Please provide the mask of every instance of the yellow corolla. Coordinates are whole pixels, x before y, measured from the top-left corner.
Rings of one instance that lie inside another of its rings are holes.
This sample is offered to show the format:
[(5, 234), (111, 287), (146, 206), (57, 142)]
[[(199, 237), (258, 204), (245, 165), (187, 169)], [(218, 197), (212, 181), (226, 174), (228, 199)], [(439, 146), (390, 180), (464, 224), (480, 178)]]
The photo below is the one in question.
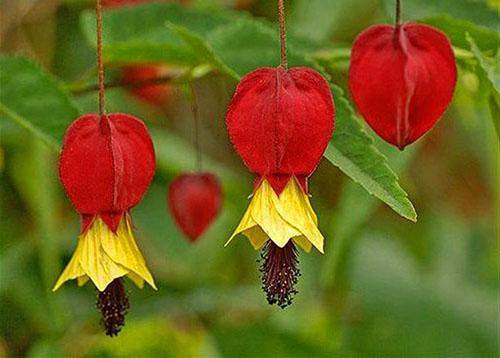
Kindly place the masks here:
[(279, 247), (283, 248), (291, 239), (308, 253), (313, 245), (322, 254), (324, 238), (317, 226), (317, 217), (312, 208), (308, 196), (301, 188), (295, 177), (291, 177), (286, 186), (279, 196), (275, 192), (268, 181), (264, 179), (255, 192), (249, 206), (240, 223), (228, 241), (226, 245), (237, 235), (241, 233), (247, 237), (255, 249), (260, 249), (269, 239)]
[(64, 282), (73, 279), (77, 279), (78, 285), (83, 285), (90, 279), (101, 293), (115, 279), (127, 276), (138, 286), (142, 288), (145, 281), (155, 289), (156, 287), (152, 276), (147, 267), (144, 259), (135, 241), (129, 216), (125, 214), (118, 227), (117, 232), (113, 233), (98, 216), (86, 231), (79, 236), (77, 247), (70, 261), (54, 286), (53, 291), (57, 290)]

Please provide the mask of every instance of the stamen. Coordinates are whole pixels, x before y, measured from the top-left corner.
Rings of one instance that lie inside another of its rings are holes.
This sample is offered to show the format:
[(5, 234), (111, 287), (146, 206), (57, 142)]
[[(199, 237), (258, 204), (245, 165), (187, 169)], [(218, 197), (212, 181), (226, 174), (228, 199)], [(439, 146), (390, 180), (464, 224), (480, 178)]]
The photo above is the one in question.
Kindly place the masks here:
[(269, 304), (275, 304), (284, 309), (291, 304), (294, 296), (298, 292), (295, 288), (300, 272), (298, 265), (297, 249), (291, 239), (282, 249), (269, 240), (262, 250), (261, 257), (263, 261), (260, 270), (262, 273), (262, 287), (267, 297)]
[(101, 323), (104, 327), (106, 334), (111, 337), (118, 335), (125, 323), (125, 315), (127, 314), (129, 307), (129, 302), (121, 277), (112, 281), (103, 292), (97, 292), (97, 307), (102, 313)]

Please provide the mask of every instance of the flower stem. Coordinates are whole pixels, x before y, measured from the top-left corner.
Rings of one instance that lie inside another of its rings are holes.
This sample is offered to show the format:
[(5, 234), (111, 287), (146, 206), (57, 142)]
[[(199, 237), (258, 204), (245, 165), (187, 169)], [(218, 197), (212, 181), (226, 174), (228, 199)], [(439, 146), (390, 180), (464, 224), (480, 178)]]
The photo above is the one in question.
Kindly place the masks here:
[(279, 18), (280, 40), (280, 46), (281, 44), (280, 53), (280, 66), (285, 69), (289, 68), (288, 67), (287, 59), (286, 38), (285, 20), (284, 7), (284, 0), (279, 0), (278, 2), (279, 14)]
[(102, 117), (106, 114), (105, 109), (105, 96), (104, 73), (104, 67), (102, 51), (102, 9), (101, 0), (96, 0), (96, 22), (97, 44), (97, 56), (98, 72), (99, 94), (99, 113)]
[(189, 85), (191, 93), (191, 107), (193, 119), (194, 133), (194, 142), (196, 153), (196, 170), (199, 172), (202, 168), (202, 153), (200, 145), (199, 128), (199, 108), (197, 99), (193, 84), (191, 82)]
[(396, 27), (398, 27), (400, 26), (400, 22), (401, 6), (401, 2), (400, 0), (396, 0), (395, 18), (395, 23)]

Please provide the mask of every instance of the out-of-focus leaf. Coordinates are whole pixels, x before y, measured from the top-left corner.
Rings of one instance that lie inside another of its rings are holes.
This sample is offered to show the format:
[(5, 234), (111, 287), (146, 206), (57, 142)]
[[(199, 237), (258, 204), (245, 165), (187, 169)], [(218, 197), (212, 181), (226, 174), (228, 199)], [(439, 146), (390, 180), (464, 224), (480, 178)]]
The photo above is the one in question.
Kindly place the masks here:
[(396, 175), (389, 166), (385, 157), (376, 148), (373, 144), (373, 139), (366, 134), (348, 101), (340, 88), (332, 85), (336, 106), (336, 127), (332, 141), (324, 156), (370, 193), (384, 202), (400, 215), (412, 221), (416, 221), (417, 215), (413, 206), (408, 198), (406, 193), (400, 186)]
[[(260, 67), (274, 67), (278, 66), (280, 62), (279, 46), (279, 38), (276, 31), (260, 22), (248, 20), (241, 20), (229, 25), (221, 27), (211, 33), (207, 37), (207, 44), (226, 66), (230, 68), (240, 77)], [(312, 65), (297, 48), (292, 41), (289, 41), (288, 56), (289, 66)]]
[(287, 28), (294, 30), (298, 35), (311, 40), (319, 41), (323, 41), (327, 40), (331, 37), (345, 39), (362, 30), (365, 26), (373, 21), (375, 17), (378, 17), (380, 10), (379, 0), (297, 0), (290, 3), (291, 7), (289, 19), (287, 19)]
[(470, 34), (466, 34), (466, 38), (470, 46), (470, 49), (477, 61), (480, 68), (486, 76), (492, 88), (496, 93), (500, 93), (500, 78), (499, 63), (500, 59), (497, 54), (496, 59), (490, 59), (483, 55), (483, 54)]
[[(195, 58), (191, 50), (183, 42), (171, 28), (164, 26), (167, 22), (184, 27), (197, 34), (205, 34), (217, 27), (233, 21), (238, 15), (225, 11), (213, 11), (187, 8), (172, 4), (151, 3), (137, 6), (119, 8), (105, 13), (103, 17), (104, 25), (103, 35), (105, 60), (112, 62), (163, 62), (181, 64), (193, 64)], [(83, 30), (89, 43), (95, 46), (96, 39), (95, 28), (95, 16), (93, 11), (86, 11), (82, 17), (82, 24)]]
[(500, 139), (500, 103), (499, 105), (500, 100), (500, 96), (494, 93), (493, 92), (490, 96), (489, 100), (489, 104), (491, 116), (497, 133), (497, 137), (499, 137)]
[[(360, 356), (371, 356), (374, 352), (387, 356), (399, 356), (406, 347), (410, 347), (414, 356), (439, 355), (470, 355), (472, 346), (485, 356), (493, 356), (497, 345), (496, 326), (496, 313), (497, 307), (494, 292), (488, 292), (465, 280), (465, 277), (452, 277), (449, 272), (444, 272), (448, 279), (442, 279), (442, 272), (438, 270), (429, 272), (425, 275), (419, 271), (414, 259), (392, 241), (384, 238), (370, 236), (361, 241), (352, 263), (352, 275), (353, 295), (360, 303), (364, 313), (363, 320), (346, 335), (347, 345)], [(450, 255), (448, 246), (443, 246), (434, 256), (436, 260), (442, 260)], [(459, 239), (455, 236), (446, 238), (455, 246)], [(455, 261), (453, 270), (452, 274), (457, 274)], [(464, 262), (459, 261), (458, 266), (463, 268)], [(453, 280), (452, 285), (448, 278)]]
[[(401, 16), (404, 21), (409, 20), (417, 20), (437, 16), (447, 15), (472, 22), (479, 25), (487, 27), (493, 30), (497, 30), (498, 24), (498, 15), (496, 11), (488, 6), (485, 1), (471, 0), (442, 0), (438, 1), (432, 0), (406, 0), (402, 1)], [(390, 18), (394, 19), (396, 0), (383, 0), (384, 6), (386, 13)]]
[(487, 58), (481, 51), (470, 34), (466, 34), (466, 38), (470, 45), (471, 51), (478, 63), (478, 66), (482, 74), (487, 80), (491, 89), (491, 93), (489, 99), (489, 103), (492, 119), (499, 138), (500, 136), (500, 119), (499, 117), (500, 113), (499, 109), (500, 93), (500, 80), (499, 61), (500, 61), (498, 53), (496, 55), (494, 59)]
[(0, 56), (0, 81), (1, 85), (0, 98), (0, 119), (13, 121), (29, 130), (54, 148), (58, 148), (68, 125), (78, 117), (78, 111), (66, 93), (55, 79), (46, 73), (37, 65), (28, 59), (20, 57)]
[[(328, 241), (328, 246), (322, 267), (321, 278), (323, 285), (331, 285), (336, 281), (337, 275), (337, 271), (341, 259), (346, 255), (346, 251), (351, 247), (355, 240), (354, 236), (367, 221), (373, 213), (378, 203), (376, 198), (366, 196), (364, 189), (354, 182), (345, 183), (336, 211), (336, 215), (333, 221), (333, 227), (330, 236), (332, 239)], [(387, 158), (391, 165), (397, 173), (402, 173), (415, 156), (419, 145), (415, 144), (403, 152), (384, 142), (380, 142), (378, 147)]]
[(451, 17), (451, 16), (442, 15), (419, 20), (419, 21), (435, 27), (446, 33), (449, 37), (453, 45), (465, 49), (469, 49), (469, 44), (466, 38), (466, 34), (469, 33), (475, 40), (478, 46), (482, 50), (487, 50), (496, 53), (498, 50), (498, 44), (500, 40), (500, 36), (498, 32), (488, 28), (482, 27), (468, 21)]

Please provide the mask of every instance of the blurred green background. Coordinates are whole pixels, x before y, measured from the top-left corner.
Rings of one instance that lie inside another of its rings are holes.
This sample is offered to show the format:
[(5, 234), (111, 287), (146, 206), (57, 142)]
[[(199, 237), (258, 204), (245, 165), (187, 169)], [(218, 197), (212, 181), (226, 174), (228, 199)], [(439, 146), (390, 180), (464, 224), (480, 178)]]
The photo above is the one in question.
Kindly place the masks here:
[[(276, 0), (225, 0), (187, 1), (163, 13), (168, 4), (152, 4), (106, 11), (104, 40), (108, 82), (119, 83), (124, 64), (166, 63), (168, 76), (174, 77), (168, 97), (162, 105), (150, 105), (119, 85), (106, 91), (108, 111), (128, 112), (142, 118), (151, 130), (155, 144), (158, 164), (155, 180), (143, 201), (133, 211), (138, 241), (159, 288), (156, 293), (147, 286), (142, 291), (126, 281), (132, 307), (120, 337), (111, 339), (103, 335), (95, 305), (95, 289), (90, 283), (79, 289), (73, 281), (54, 294), (50, 289), (75, 248), (79, 222), (57, 179), (58, 153), (46, 138), (6, 109), (18, 110), (43, 126), (64, 117), (59, 132), (79, 113), (96, 111), (92, 2), (84, 0), (1, 0), (0, 36), (2, 55), (15, 54), (32, 59), (52, 76), (39, 81), (22, 74), (27, 65), (18, 71), (6, 60), (0, 88), (0, 356), (55, 357), (171, 357), (492, 357), (498, 355), (498, 287), (499, 253), (496, 227), (498, 216), (498, 137), (494, 126), (498, 118), (498, 1), (429, 1), (403, 0), (403, 19), (427, 22), (448, 32), (457, 55), (459, 78), (454, 99), (444, 118), (420, 141), (403, 152), (383, 144), (366, 125), (364, 130), (375, 142), (366, 144), (383, 154), (418, 212), (417, 224), (403, 218), (340, 171), (335, 161), (323, 160), (310, 182), (313, 203), (326, 239), (326, 254), (300, 254), (301, 277), (294, 305), (284, 310), (268, 305), (261, 289), (256, 253), (243, 237), (224, 249), (223, 245), (247, 206), (253, 179), (230, 146), (224, 124), (224, 114), (237, 82), (231, 71), (240, 75), (260, 65), (276, 66), (278, 47), (264, 44), (246, 28), (258, 28), (263, 39), (276, 28)], [(292, 64), (295, 52), (314, 62), (345, 91), (350, 47), (355, 35), (371, 24), (392, 21), (393, 0), (291, 0), (286, 2)], [(193, 84), (200, 108), (200, 131), (205, 169), (220, 175), (224, 190), (224, 209), (215, 223), (195, 245), (188, 242), (176, 228), (166, 208), (166, 188), (175, 175), (196, 168), (191, 108), (184, 90), (188, 81)], [(45, 81), (58, 81), (58, 91), (70, 98), (72, 110), (60, 113), (49, 99), (31, 103), (19, 88), (45, 86)], [(219, 21), (235, 32), (214, 29)], [(193, 30), (189, 34), (176, 26)]]

